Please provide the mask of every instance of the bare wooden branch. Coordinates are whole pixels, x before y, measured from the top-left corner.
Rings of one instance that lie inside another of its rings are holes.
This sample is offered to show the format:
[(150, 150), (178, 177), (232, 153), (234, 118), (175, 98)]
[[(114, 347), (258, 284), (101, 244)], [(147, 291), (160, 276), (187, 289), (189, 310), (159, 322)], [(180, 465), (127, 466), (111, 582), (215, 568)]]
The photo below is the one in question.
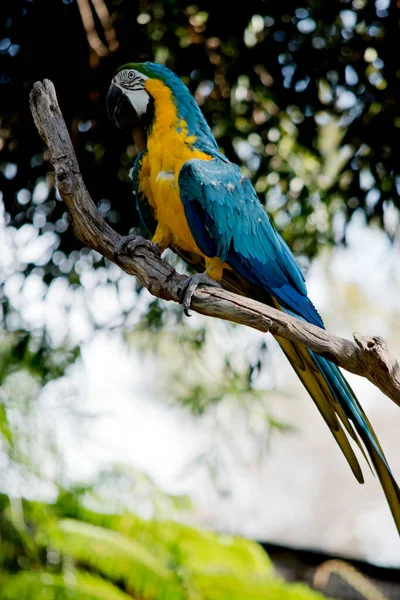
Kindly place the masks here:
[[(30, 95), (30, 106), (37, 129), (49, 149), (59, 191), (69, 210), (75, 231), (82, 242), (115, 263), (126, 272), (139, 278), (142, 284), (156, 297), (180, 303), (187, 277), (176, 272), (173, 267), (161, 259), (158, 249), (146, 240), (137, 239), (132, 250), (124, 254), (114, 254), (122, 237), (108, 225), (99, 213), (84, 184), (67, 129), (58, 104), (54, 86), (49, 80), (35, 83)], [(384, 339), (377, 337), (370, 337), (354, 334), (354, 341), (350, 341), (256, 301), (232, 293), (221, 288), (201, 287), (195, 291), (192, 301), (192, 309), (198, 313), (238, 323), (297, 342), (328, 358), (348, 371), (367, 378), (391, 399), (400, 405), (400, 366), (396, 359), (389, 354)]]

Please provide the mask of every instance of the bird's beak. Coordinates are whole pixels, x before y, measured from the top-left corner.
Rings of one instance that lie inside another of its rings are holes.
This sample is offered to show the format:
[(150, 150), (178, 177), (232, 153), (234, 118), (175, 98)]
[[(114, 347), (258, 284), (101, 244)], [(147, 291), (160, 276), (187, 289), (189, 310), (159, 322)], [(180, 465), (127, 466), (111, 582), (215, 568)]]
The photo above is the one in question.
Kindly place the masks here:
[(119, 128), (121, 128), (126, 125), (130, 125), (139, 122), (139, 117), (127, 95), (121, 90), (121, 88), (112, 83), (108, 91), (106, 98), (106, 107), (107, 113), (111, 121)]

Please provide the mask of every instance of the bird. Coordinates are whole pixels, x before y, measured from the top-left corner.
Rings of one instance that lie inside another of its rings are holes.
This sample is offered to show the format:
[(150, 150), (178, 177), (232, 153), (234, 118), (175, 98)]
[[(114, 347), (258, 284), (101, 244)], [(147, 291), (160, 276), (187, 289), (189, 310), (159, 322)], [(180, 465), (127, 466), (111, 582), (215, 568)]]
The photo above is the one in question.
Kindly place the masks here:
[[(273, 307), (318, 327), (325, 328), (322, 319), (308, 296), (304, 276), (287, 244), (274, 227), (251, 182), (220, 150), (209, 125), (188, 88), (177, 75), (164, 65), (152, 62), (123, 64), (114, 74), (106, 97), (106, 110), (111, 121), (119, 128), (141, 128), (144, 134), (141, 151), (136, 157), (131, 174), (137, 209), (144, 225), (161, 253), (169, 247), (197, 271), (182, 302), (187, 309), (190, 305), (190, 297), (197, 285), (210, 282)], [(380, 481), (400, 535), (400, 490), (391, 471), (379, 441), (358, 399), (336, 364), (302, 345), (276, 336), (278, 343), (324, 419), (358, 481), (363, 484), (363, 474), (351, 442), (356, 444), (369, 465), (373, 467)]]

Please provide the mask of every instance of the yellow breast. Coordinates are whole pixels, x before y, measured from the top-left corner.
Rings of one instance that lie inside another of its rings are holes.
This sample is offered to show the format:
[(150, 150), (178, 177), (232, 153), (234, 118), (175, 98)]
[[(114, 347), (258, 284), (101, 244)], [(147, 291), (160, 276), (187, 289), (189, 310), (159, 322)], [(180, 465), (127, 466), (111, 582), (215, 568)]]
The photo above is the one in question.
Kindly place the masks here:
[(142, 162), (142, 166), (139, 178), (139, 188), (147, 198), (154, 209), (158, 224), (157, 232), (159, 237), (170, 238), (173, 244), (187, 251), (193, 251), (202, 255), (191, 234), (186, 220), (182, 203), (180, 197), (178, 182), (179, 173), (183, 165), (189, 160), (195, 158), (206, 160), (211, 160), (210, 156), (194, 148), (195, 137), (188, 135), (187, 124), (183, 121), (178, 119), (177, 110), (173, 102), (169, 88), (159, 81), (148, 79), (146, 83), (146, 87), (155, 100), (155, 118), (153, 128), (147, 142), (147, 153)]

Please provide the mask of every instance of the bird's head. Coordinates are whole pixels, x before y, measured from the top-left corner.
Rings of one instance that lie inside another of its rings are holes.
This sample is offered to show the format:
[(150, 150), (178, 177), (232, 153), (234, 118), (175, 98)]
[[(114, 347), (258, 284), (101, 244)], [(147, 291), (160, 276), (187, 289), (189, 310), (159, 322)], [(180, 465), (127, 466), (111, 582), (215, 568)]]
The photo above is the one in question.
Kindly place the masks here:
[(163, 65), (149, 62), (143, 63), (132, 63), (126, 64), (119, 68), (114, 75), (106, 99), (107, 112), (112, 122), (120, 128), (127, 126), (143, 126), (147, 130), (156, 118), (174, 125), (184, 122), (189, 134), (216, 148), (216, 143), (203, 115), (185, 84), (169, 69)]
[(117, 127), (121, 128), (127, 125), (132, 125), (145, 122), (150, 122), (154, 108), (151, 96), (145, 87), (145, 83), (149, 76), (143, 69), (144, 65), (132, 63), (123, 66), (118, 69), (113, 78), (106, 99), (106, 106), (108, 115), (110, 119)]

